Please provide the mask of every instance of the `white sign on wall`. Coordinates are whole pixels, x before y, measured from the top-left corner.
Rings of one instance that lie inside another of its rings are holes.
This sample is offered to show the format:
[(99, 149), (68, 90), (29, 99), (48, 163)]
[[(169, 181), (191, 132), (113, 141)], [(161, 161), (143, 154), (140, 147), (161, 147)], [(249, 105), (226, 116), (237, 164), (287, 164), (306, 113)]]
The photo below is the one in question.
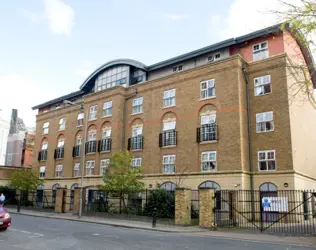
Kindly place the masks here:
[(262, 206), (264, 211), (271, 212), (288, 212), (288, 198), (286, 197), (263, 197), (262, 200)]

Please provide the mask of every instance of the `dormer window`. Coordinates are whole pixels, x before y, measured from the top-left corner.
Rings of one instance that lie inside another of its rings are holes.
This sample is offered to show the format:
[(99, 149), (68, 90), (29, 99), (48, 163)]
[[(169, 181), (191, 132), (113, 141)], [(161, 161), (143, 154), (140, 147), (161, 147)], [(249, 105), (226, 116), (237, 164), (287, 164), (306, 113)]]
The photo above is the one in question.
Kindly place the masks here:
[(104, 71), (103, 73), (99, 74), (95, 82), (95, 91), (101, 91), (110, 88), (120, 85), (126, 84), (127, 83), (127, 79), (129, 68), (130, 67), (123, 65), (125, 66), (118, 66), (110, 68)]
[(221, 53), (215, 53), (213, 54), (208, 56), (207, 58), (207, 62), (213, 62), (217, 60), (221, 59)]
[(264, 42), (253, 45), (253, 59), (254, 61), (259, 60), (261, 60), (269, 57), (268, 48), (268, 42), (266, 41)]
[(173, 71), (174, 73), (179, 72), (181, 72), (183, 69), (183, 65), (180, 65), (173, 67)]

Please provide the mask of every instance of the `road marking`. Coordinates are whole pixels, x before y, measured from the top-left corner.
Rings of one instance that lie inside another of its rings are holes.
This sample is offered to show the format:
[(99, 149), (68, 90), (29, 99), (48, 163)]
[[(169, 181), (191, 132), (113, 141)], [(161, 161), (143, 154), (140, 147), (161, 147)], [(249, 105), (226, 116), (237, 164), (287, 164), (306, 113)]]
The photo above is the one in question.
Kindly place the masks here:
[(92, 234), (95, 236), (100, 236), (100, 234), (96, 233)]
[(13, 229), (15, 228), (10, 228), (10, 231), (13, 231), (22, 233), (26, 234), (30, 234), (32, 236), (28, 236), (28, 238), (32, 238), (41, 237), (45, 236), (43, 234), (35, 233), (23, 230)]

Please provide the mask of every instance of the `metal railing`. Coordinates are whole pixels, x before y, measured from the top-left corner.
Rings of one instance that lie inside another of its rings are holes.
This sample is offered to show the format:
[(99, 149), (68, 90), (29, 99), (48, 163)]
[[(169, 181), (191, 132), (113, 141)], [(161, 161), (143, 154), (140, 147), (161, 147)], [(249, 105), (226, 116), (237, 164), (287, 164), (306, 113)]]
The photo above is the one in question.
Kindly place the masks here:
[(63, 159), (64, 157), (64, 147), (60, 147), (56, 149), (55, 150), (55, 159)]
[(77, 145), (73, 147), (73, 157), (77, 157), (81, 156), (81, 145)]
[(86, 153), (96, 153), (96, 151), (97, 141), (87, 141), (85, 147), (86, 145)]
[(132, 137), (128, 139), (128, 150), (142, 150), (143, 148), (143, 136), (139, 135), (139, 136)]
[(38, 154), (38, 161), (46, 161), (47, 159), (47, 150), (41, 150)]
[(159, 134), (159, 147), (174, 146), (178, 145), (177, 144), (177, 131), (175, 130), (167, 130), (169, 131), (164, 131), (164, 132)]
[(218, 127), (215, 122), (214, 123), (208, 124), (203, 125), (199, 128), (197, 128), (197, 141), (198, 143), (202, 142), (213, 141), (217, 141), (218, 139)]
[(111, 150), (111, 141), (112, 143), (111, 139), (101, 139), (103, 140), (99, 140), (98, 145), (98, 151), (101, 152), (110, 152)]

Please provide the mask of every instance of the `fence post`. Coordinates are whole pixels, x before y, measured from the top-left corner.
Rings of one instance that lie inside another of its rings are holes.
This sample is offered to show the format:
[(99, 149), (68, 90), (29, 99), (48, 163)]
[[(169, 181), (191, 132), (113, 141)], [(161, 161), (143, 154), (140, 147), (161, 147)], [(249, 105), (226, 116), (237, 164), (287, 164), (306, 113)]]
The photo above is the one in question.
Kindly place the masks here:
[(199, 220), (199, 226), (202, 228), (213, 228), (216, 226), (215, 217), (215, 190), (214, 188), (204, 187), (200, 187), (199, 190), (199, 207), (200, 211)]
[(176, 190), (175, 203), (175, 224), (178, 225), (190, 225), (191, 223), (191, 196), (192, 194), (191, 189), (181, 188), (177, 188)]
[(20, 212), (21, 201), (21, 197), (20, 192), (18, 192), (17, 197), (17, 212)]
[[(80, 188), (78, 187), (77, 186), (74, 190), (74, 197), (73, 212), (74, 214), (78, 214), (79, 213), (80, 201)], [(83, 188), (82, 193), (82, 212), (86, 211), (85, 210), (86, 196), (86, 188)]]
[(63, 211), (64, 195), (64, 190), (66, 189), (62, 188), (58, 188), (56, 191), (55, 209), (55, 212), (60, 213), (64, 212)]
[(153, 212), (153, 216), (152, 227), (155, 228), (156, 228), (156, 220), (157, 212), (157, 208), (154, 208)]

